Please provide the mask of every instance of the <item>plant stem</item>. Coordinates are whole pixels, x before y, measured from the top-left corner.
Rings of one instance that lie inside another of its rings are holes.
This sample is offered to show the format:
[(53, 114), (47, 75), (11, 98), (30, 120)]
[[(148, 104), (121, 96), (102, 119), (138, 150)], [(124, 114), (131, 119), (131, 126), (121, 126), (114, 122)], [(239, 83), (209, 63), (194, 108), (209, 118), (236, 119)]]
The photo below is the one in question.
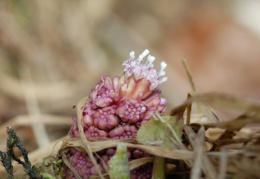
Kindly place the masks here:
[(155, 157), (154, 163), (153, 166), (152, 179), (164, 179), (165, 177), (165, 158), (161, 157)]

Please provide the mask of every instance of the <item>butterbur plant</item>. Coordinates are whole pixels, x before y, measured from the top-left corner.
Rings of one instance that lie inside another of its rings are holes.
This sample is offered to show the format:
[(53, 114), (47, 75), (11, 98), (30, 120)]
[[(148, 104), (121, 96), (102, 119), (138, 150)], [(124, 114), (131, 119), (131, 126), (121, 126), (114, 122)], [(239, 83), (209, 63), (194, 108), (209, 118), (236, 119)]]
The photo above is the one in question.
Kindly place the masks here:
[[(86, 139), (90, 141), (94, 139), (102, 138), (117, 139), (135, 139), (137, 135), (137, 132), (142, 125), (151, 119), (154, 114), (159, 113), (163, 113), (165, 109), (166, 98), (160, 98), (161, 90), (157, 87), (168, 79), (164, 77), (167, 64), (165, 62), (161, 62), (161, 67), (160, 71), (156, 71), (153, 64), (155, 57), (148, 55), (150, 51), (146, 50), (136, 58), (134, 52), (130, 52), (130, 58), (122, 63), (124, 73), (121, 77), (117, 76), (111, 79), (106, 76), (102, 76), (100, 81), (90, 92), (88, 101), (85, 105), (82, 115), (82, 124), (78, 123), (77, 118), (73, 118), (73, 127), (70, 133), (70, 138), (80, 138), (79, 129), (78, 124), (82, 125)], [(99, 152), (94, 157), (98, 165), (96, 168), (88, 155), (76, 149), (71, 148), (66, 156), (71, 165), (81, 178), (88, 178), (98, 173), (96, 169), (98, 167), (101, 172), (108, 173), (109, 165), (109, 160), (116, 152), (116, 148), (110, 148)], [(152, 164), (146, 164), (131, 171), (131, 178), (151, 178)], [(150, 155), (138, 149), (129, 148), (128, 151), (128, 159), (129, 161), (140, 158), (145, 157)], [(76, 178), (71, 170), (65, 166), (64, 169), (64, 178), (71, 179)], [(146, 62), (144, 59), (147, 57)]]

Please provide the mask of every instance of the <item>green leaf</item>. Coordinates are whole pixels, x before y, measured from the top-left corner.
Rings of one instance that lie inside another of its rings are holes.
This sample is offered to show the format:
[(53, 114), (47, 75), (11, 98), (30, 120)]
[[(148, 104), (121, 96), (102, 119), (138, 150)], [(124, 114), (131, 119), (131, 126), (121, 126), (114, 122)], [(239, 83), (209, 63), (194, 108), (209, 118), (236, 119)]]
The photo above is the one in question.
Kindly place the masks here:
[(128, 159), (127, 146), (124, 144), (119, 144), (117, 147), (117, 149), (116, 154), (112, 157), (108, 163), (109, 165), (109, 175), (111, 179), (130, 179), (130, 172), (129, 168)]
[(181, 136), (182, 126), (181, 121), (175, 121), (177, 120), (170, 116), (158, 116), (158, 119), (152, 119), (146, 123), (142, 125), (137, 134), (137, 141), (140, 143), (150, 145), (154, 145), (158, 146), (176, 148), (175, 144), (172, 141), (174, 140), (181, 141)]
[[(182, 125), (181, 121), (178, 121), (174, 118), (170, 116), (157, 116), (157, 118), (156, 119), (152, 119), (146, 123), (142, 125), (137, 134), (137, 141), (140, 143), (149, 145), (153, 145), (170, 148), (177, 148), (176, 143), (177, 141), (177, 143), (181, 141), (181, 137)], [(153, 167), (152, 178), (158, 178), (162, 179), (165, 178), (165, 158), (160, 157), (156, 156), (155, 158)], [(175, 143), (172, 141), (176, 141)]]

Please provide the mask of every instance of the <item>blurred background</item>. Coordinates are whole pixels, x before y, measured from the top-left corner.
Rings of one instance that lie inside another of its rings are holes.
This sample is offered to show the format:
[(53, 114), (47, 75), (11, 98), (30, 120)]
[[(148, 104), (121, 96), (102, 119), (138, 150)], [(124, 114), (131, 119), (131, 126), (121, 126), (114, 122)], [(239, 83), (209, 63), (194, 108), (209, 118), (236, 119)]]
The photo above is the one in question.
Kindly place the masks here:
[(90, 90), (96, 85), (102, 75), (111, 77), (122, 74), (121, 63), (129, 57), (129, 52), (133, 50), (138, 54), (147, 48), (156, 59), (158, 68), (161, 61), (165, 61), (168, 65), (166, 72), (169, 80), (161, 86), (162, 96), (168, 99), (167, 111), (185, 100), (187, 93), (192, 90), (180, 59), (187, 59), (198, 92), (219, 92), (259, 100), (260, 96), (260, 10), (260, 0), (229, 0), (210, 1), (196, 0), (177, 0), (151, 1), (147, 0), (137, 1), (101, 0), (1, 0), (0, 5), (0, 150), (5, 151), (6, 145), (6, 127), (11, 126), (16, 130), (28, 151), (32, 151), (66, 135), (70, 129), (72, 117), (76, 116), (76, 112), (73, 106), (78, 103), (81, 98), (88, 95)]

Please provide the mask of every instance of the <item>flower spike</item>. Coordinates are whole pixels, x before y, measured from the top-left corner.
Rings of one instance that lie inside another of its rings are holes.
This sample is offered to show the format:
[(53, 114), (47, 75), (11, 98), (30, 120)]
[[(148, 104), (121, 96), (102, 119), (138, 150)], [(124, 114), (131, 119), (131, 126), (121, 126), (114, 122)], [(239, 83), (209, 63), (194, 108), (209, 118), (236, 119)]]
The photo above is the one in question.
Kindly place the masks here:
[[(89, 100), (85, 105), (82, 114), (82, 125), (86, 139), (91, 140), (99, 138), (122, 139), (136, 139), (137, 135), (137, 132), (143, 124), (147, 122), (157, 113), (163, 113), (165, 109), (166, 98), (160, 98), (161, 90), (156, 87), (167, 80), (165, 76), (165, 70), (167, 66), (166, 62), (161, 62), (161, 69), (157, 72), (154, 67), (155, 56), (149, 55), (149, 50), (146, 50), (136, 58), (134, 50), (129, 54), (130, 58), (122, 63), (123, 68), (124, 66), (124, 75), (120, 77), (116, 76), (111, 79), (108, 77), (102, 76), (99, 82), (91, 91), (89, 95)], [(98, 166), (95, 167), (91, 158), (86, 154), (72, 147), (72, 148), (66, 155), (71, 165), (81, 178), (88, 178), (98, 173), (98, 169), (102, 172), (109, 170), (109, 161), (116, 152), (114, 148), (105, 149), (96, 153), (99, 157), (94, 157)], [(145, 164), (135, 169), (130, 172), (130, 178), (142, 178), (147, 179), (151, 178), (152, 170), (152, 164)], [(144, 157), (149, 157), (150, 154), (134, 148), (126, 151), (128, 161)], [(79, 128), (77, 118), (73, 118), (73, 127), (70, 133), (70, 138), (80, 138)], [(75, 179), (73, 172), (66, 166), (64, 168), (64, 177), (68, 179)], [(148, 58), (145, 63), (144, 58)]]

